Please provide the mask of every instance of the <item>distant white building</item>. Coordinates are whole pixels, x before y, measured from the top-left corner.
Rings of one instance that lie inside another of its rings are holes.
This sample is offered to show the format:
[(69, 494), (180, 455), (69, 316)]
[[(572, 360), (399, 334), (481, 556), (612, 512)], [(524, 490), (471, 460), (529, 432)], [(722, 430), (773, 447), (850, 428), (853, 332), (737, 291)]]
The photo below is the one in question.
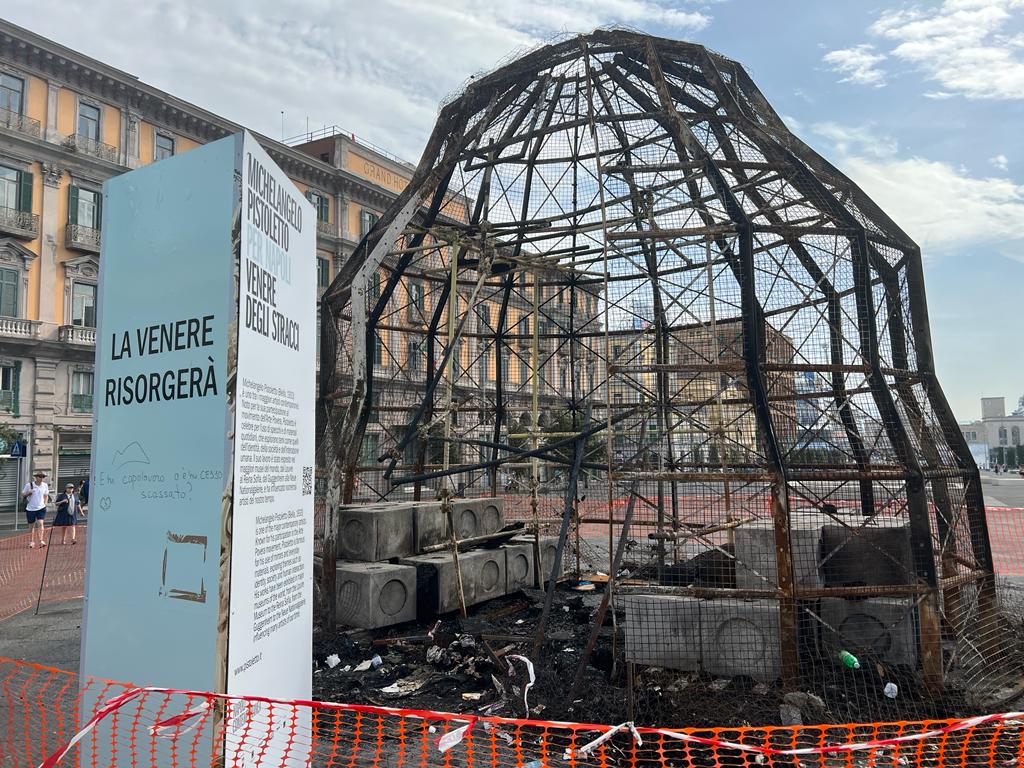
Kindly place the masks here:
[(988, 450), (1021, 446), (1024, 433), (1024, 415), (1006, 415), (1006, 397), (986, 397), (981, 399), (982, 416), (980, 420), (959, 424), (960, 429), (967, 443), (973, 446), (984, 445)]

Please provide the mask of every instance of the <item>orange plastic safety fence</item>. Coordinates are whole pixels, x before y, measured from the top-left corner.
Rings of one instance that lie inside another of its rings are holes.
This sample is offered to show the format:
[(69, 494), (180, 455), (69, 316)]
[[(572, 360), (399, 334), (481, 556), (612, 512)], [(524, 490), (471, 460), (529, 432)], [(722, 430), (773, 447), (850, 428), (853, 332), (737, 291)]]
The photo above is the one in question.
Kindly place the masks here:
[(874, 766), (932, 766), (942, 768), (1024, 765), (1024, 713), (1010, 713), (965, 721), (932, 721), (838, 725), (720, 729), (665, 729), (524, 720), (319, 702), (285, 701), (255, 697), (230, 697), (202, 692), (144, 688), (78, 678), (72, 673), (0, 658), (0, 767), (9, 768), (44, 766), (252, 766), (259, 768), (294, 766), (343, 766), (347, 768), (487, 768), (612, 767), (813, 766), (823, 768)]
[(81, 598), (84, 592), (87, 526), (78, 525), (73, 539), (69, 528), (46, 528), (44, 535), (45, 547), (29, 546), (36, 543), (28, 532), (0, 539), (0, 621), (35, 606), (38, 600), (51, 601)]

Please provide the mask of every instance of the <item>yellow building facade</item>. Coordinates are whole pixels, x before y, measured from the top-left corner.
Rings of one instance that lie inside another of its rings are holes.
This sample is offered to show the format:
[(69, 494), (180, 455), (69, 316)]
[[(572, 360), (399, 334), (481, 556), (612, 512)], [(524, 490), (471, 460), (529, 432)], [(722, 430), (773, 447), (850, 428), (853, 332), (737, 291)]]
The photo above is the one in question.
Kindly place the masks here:
[[(52, 486), (88, 475), (91, 435), (96, 296), (102, 233), (102, 183), (110, 177), (237, 132), (243, 127), (144, 83), (133, 76), (0, 19), (0, 425), (23, 440), (29, 454), (23, 459), (10, 459), (10, 439), (0, 446), (0, 527), (11, 525), (16, 518), (18, 490), (36, 466), (48, 472)], [(322, 290), (365, 232), (405, 186), (412, 173), (412, 166), (337, 129), (284, 142), (257, 137), (315, 206), (318, 214), (318, 279)]]

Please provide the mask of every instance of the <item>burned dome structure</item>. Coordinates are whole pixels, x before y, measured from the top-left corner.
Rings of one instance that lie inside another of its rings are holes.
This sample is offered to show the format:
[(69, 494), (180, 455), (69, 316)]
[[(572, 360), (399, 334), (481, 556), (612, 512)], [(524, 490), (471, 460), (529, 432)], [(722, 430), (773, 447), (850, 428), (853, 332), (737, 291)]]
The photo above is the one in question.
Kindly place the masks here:
[(318, 431), (328, 504), (502, 496), (506, 517), (558, 538), (552, 573), (602, 571), (611, 597), (596, 609), (595, 624), (612, 623), (616, 666), (634, 680), (648, 667), (684, 675), (743, 678), (807, 690), (856, 690), (881, 703), (886, 683), (899, 680), (907, 704), (957, 689), (988, 696), (1000, 688), (1008, 671), (979, 475), (935, 375), (919, 247), (855, 184), (791, 132), (739, 64), (699, 45), (605, 29), (542, 47), (470, 82), (442, 108), (412, 181), (366, 236), (323, 296)]

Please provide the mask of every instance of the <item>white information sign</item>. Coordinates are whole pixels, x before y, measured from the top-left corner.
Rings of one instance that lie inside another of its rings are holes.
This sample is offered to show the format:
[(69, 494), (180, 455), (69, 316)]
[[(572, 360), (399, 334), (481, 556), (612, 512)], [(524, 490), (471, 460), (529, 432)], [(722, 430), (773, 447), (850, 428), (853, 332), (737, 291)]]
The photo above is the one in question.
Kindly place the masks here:
[[(246, 133), (242, 148), (238, 319), (230, 618), (228, 642), (227, 694), (311, 699), (313, 484), (316, 321), (315, 210), (254, 139)], [(270, 720), (250, 703), (237, 724), (245, 729), (245, 740), (234, 756), (242, 764), (255, 763), (255, 756), (273, 754), (282, 765), (305, 765), (308, 755), (291, 744), (289, 729), (296, 729), (299, 742), (309, 744), (309, 711), (297, 713), (298, 720), (276, 716)], [(229, 751), (239, 732), (229, 723)]]

